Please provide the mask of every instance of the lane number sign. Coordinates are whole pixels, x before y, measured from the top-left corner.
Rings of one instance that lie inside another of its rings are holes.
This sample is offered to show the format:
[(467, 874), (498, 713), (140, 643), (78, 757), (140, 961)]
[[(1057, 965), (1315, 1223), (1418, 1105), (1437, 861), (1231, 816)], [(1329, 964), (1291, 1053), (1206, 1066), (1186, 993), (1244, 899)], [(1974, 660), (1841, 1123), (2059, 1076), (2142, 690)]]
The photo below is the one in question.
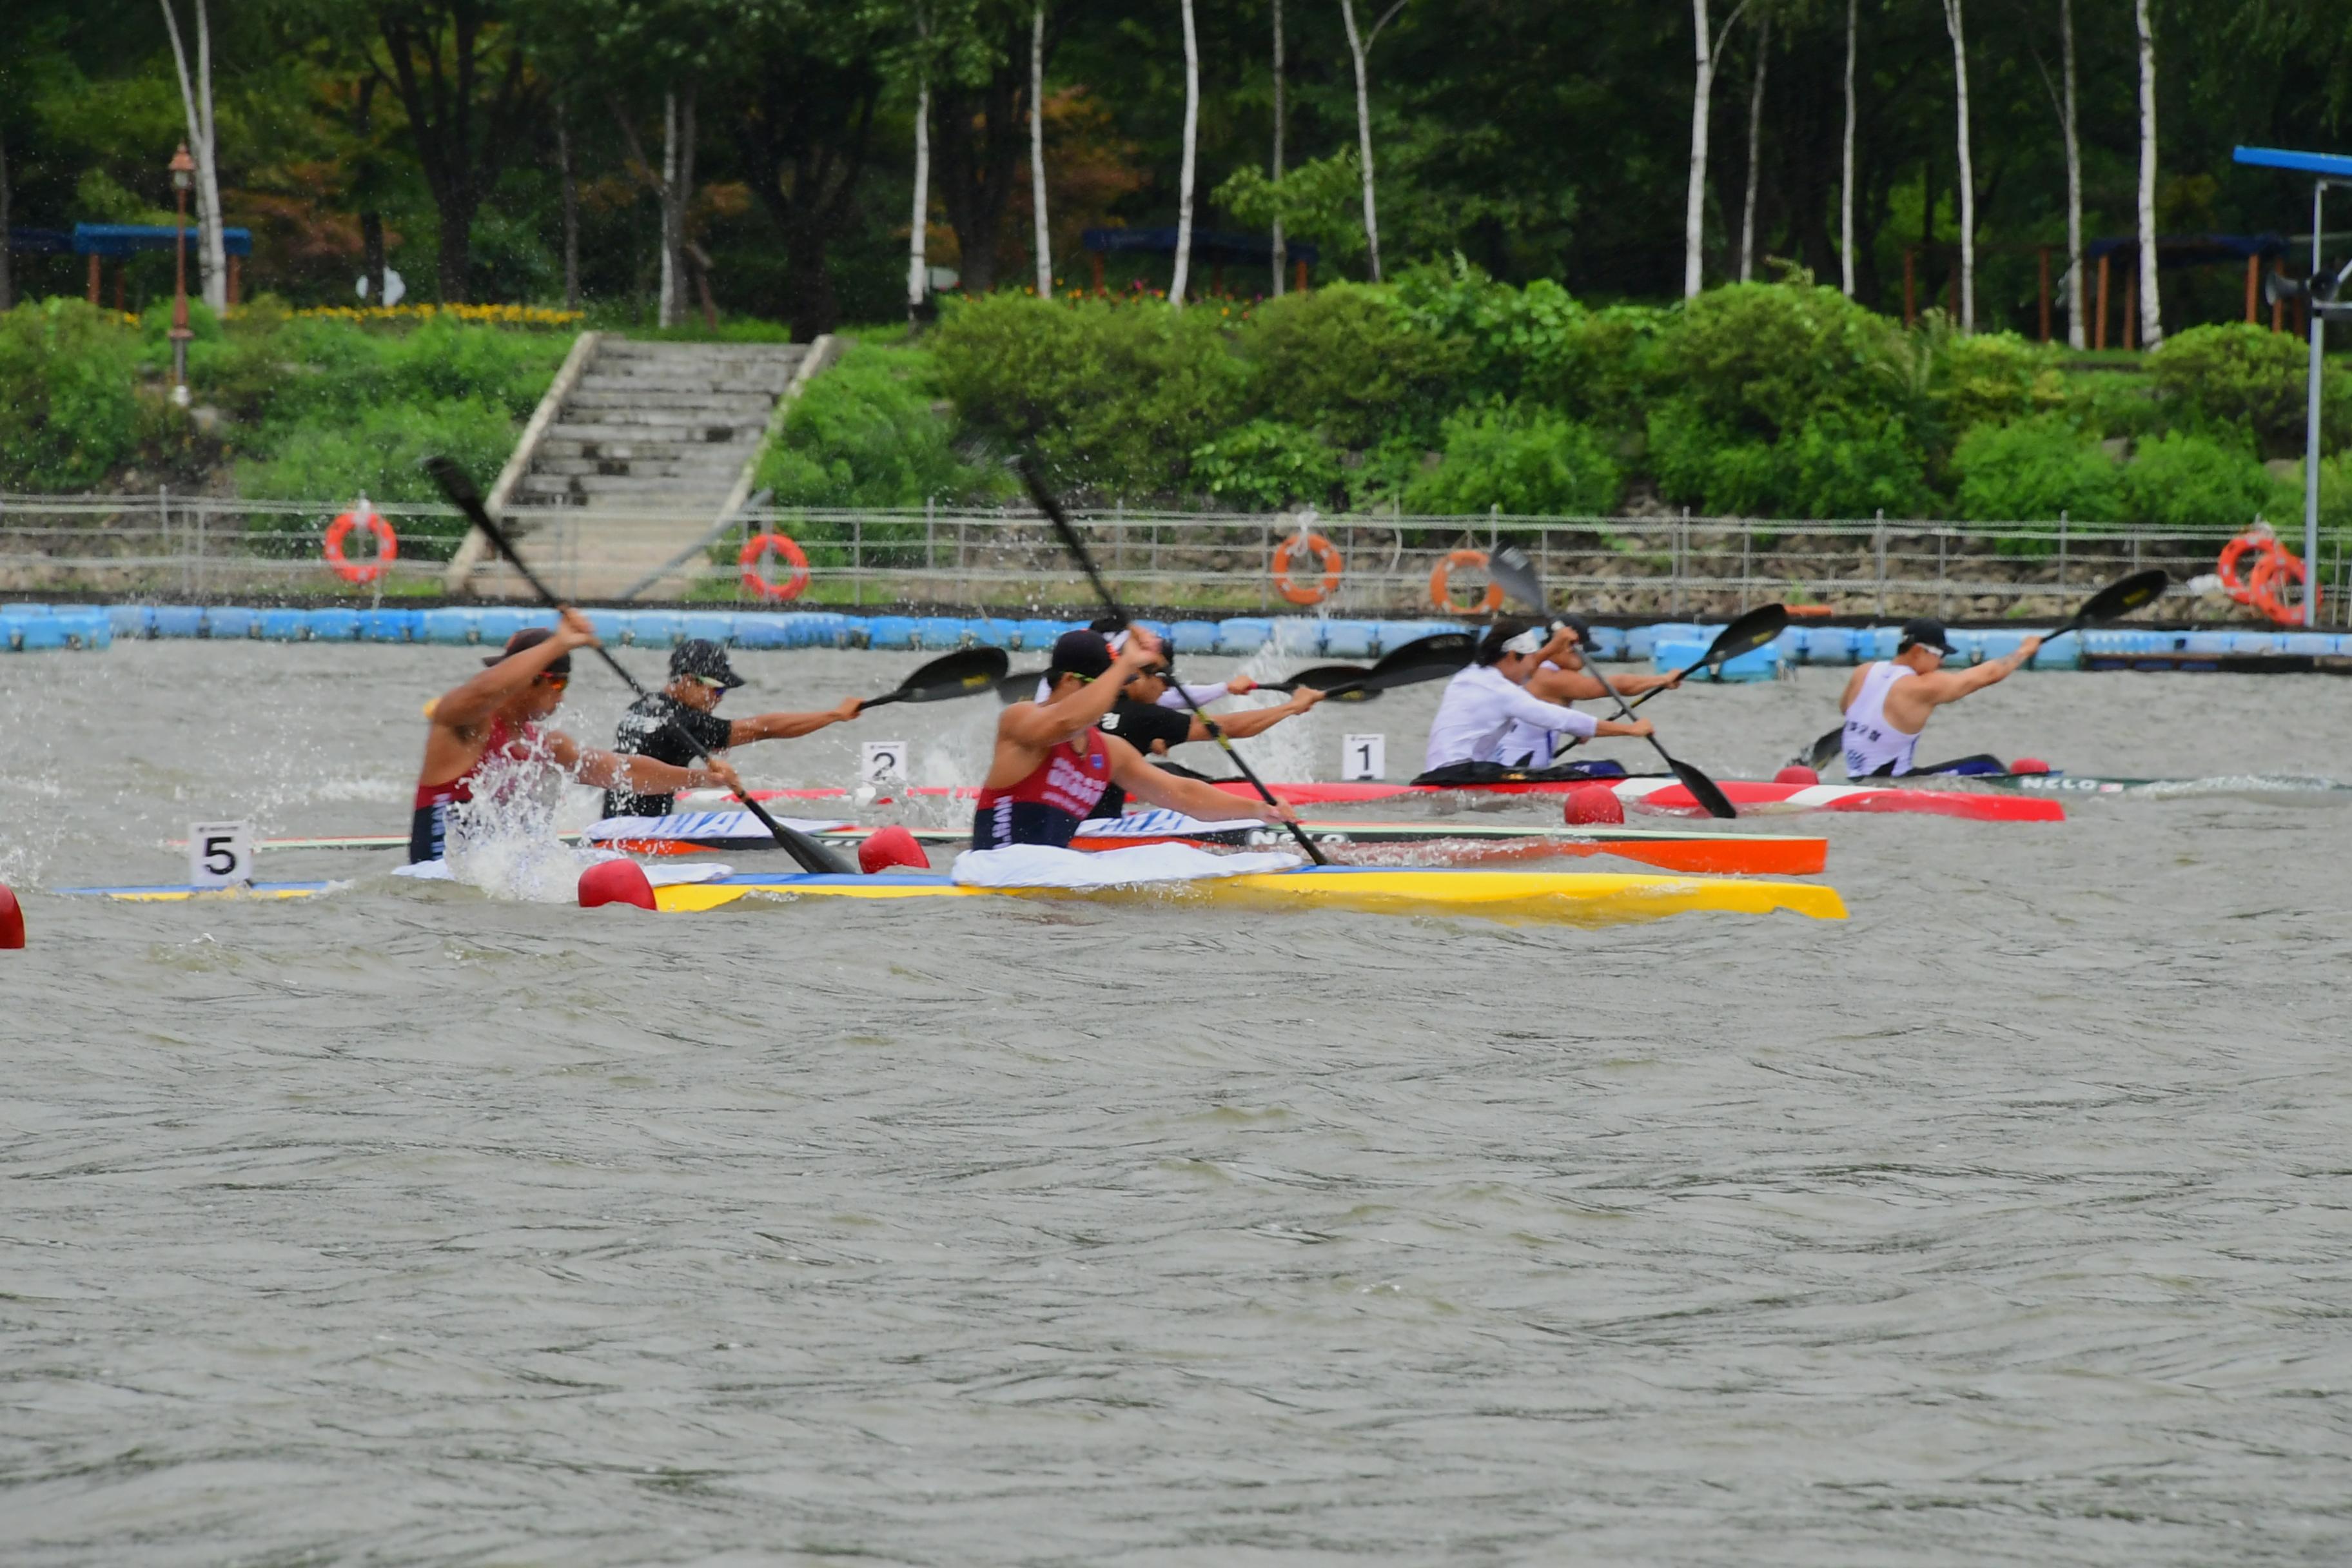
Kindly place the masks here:
[(1342, 781), (1381, 781), (1385, 779), (1385, 735), (1381, 733), (1346, 735), (1343, 740), (1341, 774)]
[(876, 785), (905, 779), (910, 749), (907, 742), (898, 740), (863, 742), (860, 777), (863, 783)]
[(254, 868), (253, 832), (249, 822), (193, 823), (188, 829), (189, 864), (188, 884), (197, 889), (216, 889), (249, 884)]

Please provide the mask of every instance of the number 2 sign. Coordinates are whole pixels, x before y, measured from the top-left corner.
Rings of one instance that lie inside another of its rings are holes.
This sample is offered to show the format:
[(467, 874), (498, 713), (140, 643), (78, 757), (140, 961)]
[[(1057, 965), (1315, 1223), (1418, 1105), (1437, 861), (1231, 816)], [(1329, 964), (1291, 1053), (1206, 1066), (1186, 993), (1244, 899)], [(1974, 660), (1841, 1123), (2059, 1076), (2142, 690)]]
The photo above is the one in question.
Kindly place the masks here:
[(864, 742), (862, 750), (861, 782), (877, 785), (907, 777), (908, 745), (905, 741)]
[(254, 862), (251, 824), (243, 822), (191, 824), (188, 834), (190, 886), (199, 889), (214, 889), (244, 885), (252, 879)]

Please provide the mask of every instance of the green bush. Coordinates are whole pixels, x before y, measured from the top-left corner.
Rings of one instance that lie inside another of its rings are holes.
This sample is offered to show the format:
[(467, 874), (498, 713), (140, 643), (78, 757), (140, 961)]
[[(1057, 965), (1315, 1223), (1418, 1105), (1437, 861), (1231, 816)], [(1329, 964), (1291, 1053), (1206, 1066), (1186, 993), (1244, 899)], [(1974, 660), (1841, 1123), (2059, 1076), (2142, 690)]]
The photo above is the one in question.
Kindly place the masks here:
[(1881, 510), (1893, 517), (1932, 516), (1940, 507), (1927, 482), (1924, 458), (1903, 420), (1885, 415), (1823, 413), (1774, 442), (1744, 439), (1672, 406), (1654, 412), (1650, 424), (1650, 455), (1664, 497), (1713, 515), (1826, 519), (1866, 518)]
[(1957, 437), (1977, 427), (2019, 421), (2062, 407), (2067, 400), (2055, 351), (2032, 344), (2012, 331), (1955, 338), (1947, 348), (1938, 388), (1943, 423)]
[(2258, 514), (2276, 519), (2297, 510), (2293, 492), (2278, 482), (2251, 454), (2204, 437), (2175, 432), (2142, 444), (2122, 475), (2124, 516), (2129, 521), (2182, 527), (2234, 528), (2252, 522)]
[[(2154, 396), (2178, 428), (2250, 440), (2264, 457), (2299, 456), (2305, 450), (2308, 378), (2307, 342), (2296, 337), (2243, 322), (2191, 328), (2168, 339), (2150, 358)], [(2352, 439), (2352, 376), (2340, 365), (2328, 366), (2323, 394), (2326, 446), (2338, 447)]]
[(787, 414), (781, 439), (762, 456), (757, 483), (774, 491), (773, 503), (781, 506), (914, 508), (932, 500), (956, 503), (983, 497), (1003, 485), (989, 470), (962, 463), (950, 445), (949, 423), (931, 407), (937, 395), (936, 368), (928, 352), (859, 345), (810, 383)]
[(92, 488), (132, 455), (140, 437), (141, 416), (135, 384), (140, 342), (117, 319), (79, 300), (55, 298), (19, 305), (0, 318), (0, 489), (47, 491)]
[(1193, 453), (1192, 481), (1217, 501), (1244, 510), (1273, 511), (1296, 502), (1329, 506), (1341, 497), (1345, 477), (1339, 454), (1314, 432), (1263, 417), (1237, 426), (1200, 447)]
[(2075, 521), (2112, 521), (2124, 516), (2122, 468), (2101, 447), (2058, 416), (2046, 416), (2013, 425), (1981, 424), (1963, 437), (1955, 453), (1960, 515), (1973, 521), (1998, 521), (2053, 520), (2063, 512)]
[[(310, 421), (280, 431), (267, 458), (238, 463), (238, 491), (248, 498), (341, 502), (363, 495), (379, 503), (439, 500), (440, 493), (421, 466), (426, 457), (445, 453), (477, 476), (495, 475), (512, 450), (518, 431), (504, 407), (482, 398), (448, 398), (427, 403), (392, 403), (359, 411), (347, 419)], [(403, 531), (436, 531), (413, 521), (403, 524)], [(463, 524), (453, 521), (444, 532), (462, 531)]]
[(940, 384), (969, 427), (985, 436), (1034, 445), (1067, 482), (1104, 494), (1167, 495), (1183, 491), (1192, 453), (1238, 419), (1247, 372), (1223, 342), (1223, 318), (1202, 308), (1176, 313), (1156, 301), (1043, 300), (1023, 294), (1000, 294), (949, 303), (933, 342)]
[(1586, 309), (1554, 282), (1539, 279), (1518, 289), (1497, 282), (1457, 256), (1451, 266), (1410, 268), (1396, 285), (1397, 300), (1420, 336), (1457, 345), (1461, 360), (1456, 381), (1465, 398), (1506, 402), (1527, 398), (1553, 406), (1576, 419), (1612, 429), (1639, 429), (1640, 406), (1648, 393), (1652, 351), (1674, 313), (1650, 307), (1615, 306), (1596, 311)]
[(1393, 437), (1433, 435), (1445, 409), (1458, 395), (1455, 384), (1464, 357), (1459, 342), (1420, 330), (1389, 289), (1365, 285), (1339, 284), (1304, 294), (1291, 294), (1261, 305), (1240, 333), (1243, 353), (1251, 367), (1250, 404), (1273, 417), (1301, 428), (1318, 429), (1339, 446), (1360, 450)]
[(1799, 284), (1742, 284), (1710, 291), (1686, 302), (1661, 334), (1656, 352), (1658, 374), (1686, 406), (1690, 417), (1734, 440), (1770, 442), (1830, 413), (1846, 416), (1849, 429), (1866, 429), (1900, 411), (1899, 390), (1888, 373), (1900, 332), (1892, 323), (1830, 289)]
[(1405, 510), (1425, 514), (1454, 515), (1486, 511), (1498, 505), (1506, 514), (1598, 516), (1614, 510), (1623, 479), (1602, 438), (1589, 428), (1541, 409), (1508, 407), (1461, 411), (1444, 421), (1443, 458), (1436, 468), (1414, 479), (1404, 493)]

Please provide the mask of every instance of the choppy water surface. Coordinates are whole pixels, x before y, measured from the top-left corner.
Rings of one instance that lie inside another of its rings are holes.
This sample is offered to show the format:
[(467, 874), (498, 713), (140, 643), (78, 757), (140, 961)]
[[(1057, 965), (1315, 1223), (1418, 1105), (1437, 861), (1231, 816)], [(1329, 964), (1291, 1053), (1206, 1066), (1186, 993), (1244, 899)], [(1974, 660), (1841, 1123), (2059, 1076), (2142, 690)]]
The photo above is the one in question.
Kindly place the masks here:
[[(778, 904), (659, 919), (391, 883), (383, 857), (277, 854), (265, 874), (357, 876), (338, 897), (276, 906), (129, 906), (43, 896), (39, 888), (182, 877), (163, 841), (194, 818), (252, 816), (269, 833), (404, 832), (427, 698), (470, 670), (462, 650), (166, 644), (0, 661), (0, 875), (26, 894), (33, 945), (0, 961), (0, 1552), (10, 1563), (1008, 1562), (2340, 1563), (2352, 1546), (2349, 1029), (2351, 810), (2216, 795), (2074, 803), (2063, 827), (1822, 816), (1765, 826), (1827, 833), (1850, 923), (1701, 916), (1594, 931), (1329, 913), (1237, 917), (1203, 908)], [(2316, 678), (2025, 676), (1939, 720), (1930, 751), (2032, 752), (2083, 772), (2352, 776), (2352, 684)], [(1722, 773), (1766, 772), (1832, 721), (1838, 671), (1788, 684), (1678, 694), (1654, 710), (1682, 752)], [(993, 710), (917, 708), (749, 753), (758, 783), (847, 783), (860, 739), (910, 738), (928, 783), (969, 779)], [(887, 689), (914, 655), (747, 655), (740, 712)], [(1270, 749), (1273, 772), (1329, 776), (1343, 731), (1385, 730), (1394, 777), (1412, 771), (1433, 695), (1423, 689), (1324, 719)], [(620, 693), (584, 665), (567, 721), (605, 736)]]

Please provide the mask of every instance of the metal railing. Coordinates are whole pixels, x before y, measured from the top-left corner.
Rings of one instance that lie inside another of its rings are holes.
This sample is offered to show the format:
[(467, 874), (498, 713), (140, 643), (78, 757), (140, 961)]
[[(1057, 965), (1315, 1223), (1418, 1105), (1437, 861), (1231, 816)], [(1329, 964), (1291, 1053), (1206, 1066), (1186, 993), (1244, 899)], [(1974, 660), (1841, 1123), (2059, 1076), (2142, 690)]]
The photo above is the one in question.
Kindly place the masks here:
[[(2163, 566), (2176, 580), (2163, 619), (2243, 619), (2248, 613), (2218, 594), (2191, 591), (2235, 531), (2051, 521), (1995, 523), (1876, 519), (1795, 521), (1661, 516), (1605, 518), (1254, 515), (1116, 510), (1077, 513), (1112, 584), (1133, 604), (1211, 616), (1274, 613), (1306, 607), (1284, 597), (1270, 568), (1276, 548), (1305, 531), (1330, 542), (1340, 561), (1336, 583), (1312, 608), (1324, 615), (1413, 616), (1433, 611), (1433, 578), (1454, 554), (1515, 540), (1528, 548), (1558, 601), (1602, 616), (1717, 618), (1765, 601), (1822, 605), (1837, 615), (1979, 620), (2057, 614), (2098, 584), (2142, 566)], [(163, 493), (143, 497), (0, 495), (0, 594), (68, 593), (156, 599), (425, 599), (441, 595), (442, 565), (462, 537), (463, 521), (446, 505), (377, 506), (400, 536), (399, 556), (372, 583), (345, 582), (320, 557), (324, 531), (347, 503), (269, 502)], [(795, 539), (811, 563), (799, 606), (860, 609), (925, 605), (1017, 615), (1086, 605), (1090, 595), (1044, 521), (1026, 510), (771, 509), (751, 510), (690, 569), (685, 598), (703, 604), (772, 604), (745, 584), (735, 561), (744, 540), (771, 531)], [(583, 603), (611, 597), (641, 574), (648, 537), (664, 557), (709, 531), (709, 518), (551, 508), (509, 513), (542, 576)], [(2347, 557), (2342, 538), (2327, 541), (2318, 569), (2325, 626), (2346, 626)], [(1482, 571), (1467, 562), (1449, 570), (1454, 605), (1475, 609), (1487, 586)], [(1324, 563), (1302, 551), (1292, 583), (1310, 594), (1325, 584)], [(479, 593), (522, 592), (502, 565), (475, 578)]]

